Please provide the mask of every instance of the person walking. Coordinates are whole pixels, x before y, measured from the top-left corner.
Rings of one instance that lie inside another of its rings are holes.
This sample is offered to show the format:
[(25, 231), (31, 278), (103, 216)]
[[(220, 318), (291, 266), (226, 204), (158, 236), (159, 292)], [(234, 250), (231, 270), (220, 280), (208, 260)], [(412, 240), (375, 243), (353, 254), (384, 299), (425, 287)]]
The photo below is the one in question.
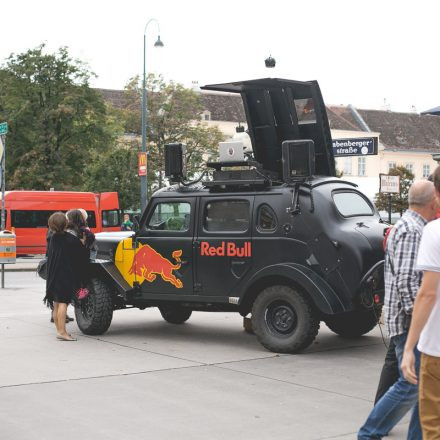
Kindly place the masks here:
[(48, 223), (49, 227), (53, 234), (50, 240), (48, 250), (46, 293), (44, 301), (49, 306), (53, 306), (53, 316), (57, 332), (56, 336), (59, 340), (66, 341), (76, 341), (66, 330), (66, 317), (68, 305), (74, 301), (76, 292), (81, 286), (81, 281), (89, 260), (89, 252), (78, 238), (74, 234), (67, 232), (68, 221), (66, 215), (61, 212), (56, 212), (50, 216)]
[[(401, 369), (406, 380), (416, 386), (420, 375), (419, 395), (420, 418), (424, 440), (440, 440), (440, 288), (440, 218), (429, 224), (423, 232), (416, 267), (423, 272), (422, 284), (418, 292), (414, 306), (413, 317), (404, 349)], [(440, 201), (440, 166), (434, 171), (434, 183), (436, 196)], [(421, 364), (419, 374), (417, 370), (417, 361), (413, 352), (418, 340), (418, 349), (421, 353)]]
[[(409, 208), (391, 231), (386, 248), (384, 273), (385, 277), (385, 296), (384, 307), (385, 325), (395, 349), (397, 360), (401, 362), (408, 332), (415, 297), (421, 282), (421, 272), (415, 269), (416, 258), (423, 229), (426, 223), (434, 219), (438, 207), (432, 182), (424, 180), (413, 183), (409, 190), (408, 197)], [(379, 439), (387, 435), (409, 410), (413, 409), (407, 436), (408, 440), (422, 440), (417, 403), (418, 391), (416, 386), (407, 382), (400, 370), (399, 377), (397, 381), (378, 401), (358, 433), (358, 440)], [(417, 367), (419, 360), (419, 354), (416, 350)]]

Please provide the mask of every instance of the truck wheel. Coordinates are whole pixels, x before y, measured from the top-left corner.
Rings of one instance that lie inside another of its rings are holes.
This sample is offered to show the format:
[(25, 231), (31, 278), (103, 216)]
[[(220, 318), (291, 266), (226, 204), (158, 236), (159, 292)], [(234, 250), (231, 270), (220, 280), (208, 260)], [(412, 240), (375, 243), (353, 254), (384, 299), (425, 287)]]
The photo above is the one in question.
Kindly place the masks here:
[(75, 305), (75, 315), (78, 326), (83, 333), (89, 335), (99, 335), (105, 333), (108, 329), (112, 321), (113, 309), (112, 293), (108, 285), (98, 278), (92, 278), (91, 282), (89, 286), (90, 292), (86, 298)]
[(343, 337), (350, 338), (357, 338), (369, 332), (377, 325), (381, 312), (381, 307), (377, 307), (373, 309), (355, 311), (326, 317), (325, 322), (328, 327), (335, 333)]
[(159, 307), (160, 312), (165, 321), (174, 324), (182, 324), (188, 320), (192, 314), (192, 310), (187, 308), (176, 306), (165, 306), (163, 307)]
[(254, 303), (252, 309), (252, 324), (253, 330), (261, 344), (266, 348), (271, 351), (279, 353), (295, 353), (304, 349), (310, 345), (317, 335), (319, 328), (319, 321), (316, 317), (311, 305), (302, 295), (293, 289), (287, 286), (276, 285), (266, 288), (259, 294)]

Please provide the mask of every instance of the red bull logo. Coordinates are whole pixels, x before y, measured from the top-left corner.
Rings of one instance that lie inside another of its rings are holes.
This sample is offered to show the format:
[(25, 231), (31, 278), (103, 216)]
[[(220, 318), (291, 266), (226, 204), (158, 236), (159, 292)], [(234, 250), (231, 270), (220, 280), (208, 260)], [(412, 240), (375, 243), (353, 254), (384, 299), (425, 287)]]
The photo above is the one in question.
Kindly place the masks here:
[(165, 281), (170, 283), (177, 288), (182, 288), (183, 284), (181, 280), (176, 277), (173, 272), (181, 267), (180, 261), (181, 263), (182, 250), (176, 250), (171, 253), (177, 264), (174, 264), (147, 244), (148, 245), (142, 245), (136, 250), (131, 267), (128, 272), (128, 274), (143, 278), (149, 282), (155, 281), (158, 275)]
[(209, 244), (211, 243), (204, 241), (200, 242), (200, 256), (216, 256), (239, 257), (251, 257), (251, 242), (244, 242), (242, 247), (233, 242), (226, 242), (222, 241), (220, 246), (216, 247)]

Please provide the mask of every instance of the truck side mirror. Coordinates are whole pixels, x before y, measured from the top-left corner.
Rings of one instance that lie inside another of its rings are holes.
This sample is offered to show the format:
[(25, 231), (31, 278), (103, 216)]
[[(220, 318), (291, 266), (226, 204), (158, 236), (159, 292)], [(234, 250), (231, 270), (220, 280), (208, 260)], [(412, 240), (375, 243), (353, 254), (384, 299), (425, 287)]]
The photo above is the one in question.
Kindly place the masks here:
[(133, 216), (134, 230), (134, 231), (138, 231), (140, 226), (140, 216), (137, 214)]

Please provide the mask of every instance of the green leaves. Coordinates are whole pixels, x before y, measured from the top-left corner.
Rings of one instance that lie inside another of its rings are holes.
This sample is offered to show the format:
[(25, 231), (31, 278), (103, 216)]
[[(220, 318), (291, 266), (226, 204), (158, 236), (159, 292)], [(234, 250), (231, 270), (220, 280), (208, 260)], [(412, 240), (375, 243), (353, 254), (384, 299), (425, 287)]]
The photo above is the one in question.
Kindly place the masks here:
[(95, 150), (102, 151), (115, 140), (108, 120), (106, 107), (100, 95), (88, 86), (88, 82), (93, 73), (81, 62), (70, 57), (67, 48), (61, 48), (54, 54), (44, 54), (45, 45), (41, 45), (22, 54), (12, 54), (0, 71), (1, 90), (0, 97), (0, 118), (8, 121), (12, 129), (8, 138), (7, 167), (7, 188), (12, 189), (37, 189), (46, 190), (52, 187), (59, 189), (80, 189), (82, 185), (84, 167), (88, 164)]
[[(414, 180), (414, 174), (405, 167), (403, 166), (396, 166), (398, 167), (391, 168), (387, 174), (395, 176), (400, 176), (400, 194), (392, 194), (391, 199), (391, 208), (392, 212), (399, 212), (401, 216), (408, 207), (408, 195), (409, 189)], [(381, 193), (377, 193), (375, 203), (378, 210), (384, 210), (388, 211), (388, 194)]]

